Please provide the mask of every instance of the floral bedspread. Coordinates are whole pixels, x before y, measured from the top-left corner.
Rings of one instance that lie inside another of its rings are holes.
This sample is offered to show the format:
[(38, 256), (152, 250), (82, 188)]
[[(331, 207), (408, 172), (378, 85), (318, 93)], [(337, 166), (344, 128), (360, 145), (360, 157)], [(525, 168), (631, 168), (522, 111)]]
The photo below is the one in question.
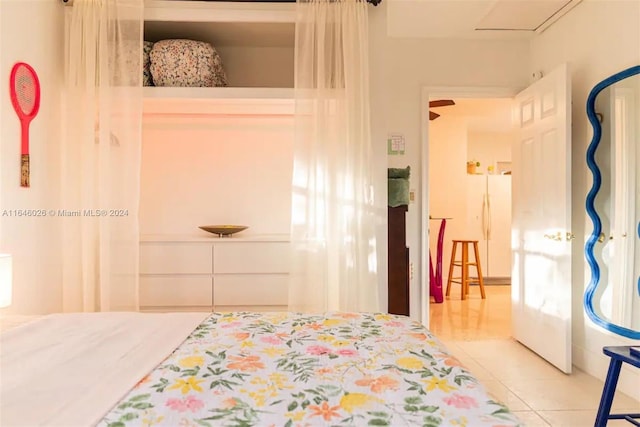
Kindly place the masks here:
[(113, 427), (148, 425), (181, 426), (362, 426), (517, 426), (523, 424), (502, 404), (492, 399), (475, 377), (443, 349), (442, 345), (420, 324), (405, 317), (386, 314), (330, 313), (319, 315), (292, 313), (239, 313), (214, 313), (198, 327), (173, 354), (142, 380), (106, 415), (99, 425)]

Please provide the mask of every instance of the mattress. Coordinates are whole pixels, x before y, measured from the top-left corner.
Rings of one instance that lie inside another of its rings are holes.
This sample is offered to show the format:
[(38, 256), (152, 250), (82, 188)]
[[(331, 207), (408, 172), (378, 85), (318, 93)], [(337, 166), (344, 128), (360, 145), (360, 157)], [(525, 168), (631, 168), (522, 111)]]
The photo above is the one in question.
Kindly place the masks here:
[[(238, 312), (234, 313), (208, 313), (202, 318), (190, 319), (178, 334), (164, 329), (181, 318), (174, 318), (160, 326), (148, 328), (153, 338), (138, 336), (131, 339), (132, 351), (116, 357), (123, 362), (115, 372), (104, 367), (110, 363), (105, 355), (90, 355), (88, 350), (71, 356), (80, 366), (80, 372), (74, 372), (73, 363), (67, 366), (74, 378), (88, 375), (86, 381), (99, 388), (102, 382), (113, 382), (114, 374), (118, 384), (100, 399), (82, 399), (82, 408), (97, 400), (95, 409), (87, 412), (85, 420), (69, 419), (78, 425), (119, 426), (158, 425), (163, 426), (298, 426), (331, 425), (514, 426), (523, 425), (509, 409), (491, 397), (479, 381), (424, 327), (406, 317), (379, 313), (347, 313), (339, 312), (320, 314)], [(71, 405), (78, 396), (68, 395), (70, 387), (60, 384), (59, 400), (60, 406)], [(18, 394), (27, 399), (38, 380), (33, 375)], [(131, 314), (138, 322), (149, 319), (148, 326), (164, 319)], [(0, 414), (7, 409), (5, 389), (0, 397)], [(150, 349), (163, 340), (170, 342), (162, 351)], [(116, 333), (114, 338), (120, 343), (127, 338)], [(60, 367), (40, 367), (40, 373)], [(6, 349), (2, 346), (0, 355), (4, 360)], [(99, 340), (107, 344), (108, 337), (101, 336)], [(133, 369), (141, 363), (147, 365), (142, 369)], [(13, 388), (19, 388), (14, 377)], [(185, 334), (176, 345), (180, 333)], [(32, 398), (29, 405), (37, 406)]]

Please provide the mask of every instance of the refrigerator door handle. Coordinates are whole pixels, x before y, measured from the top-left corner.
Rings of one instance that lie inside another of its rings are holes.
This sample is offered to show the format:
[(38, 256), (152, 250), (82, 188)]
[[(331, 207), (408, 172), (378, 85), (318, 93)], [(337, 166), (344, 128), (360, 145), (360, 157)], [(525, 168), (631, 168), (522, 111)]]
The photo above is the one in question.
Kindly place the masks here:
[(492, 224), (491, 211), (490, 200), (490, 196), (488, 193), (486, 196), (486, 203), (488, 216), (487, 227), (487, 236), (486, 240), (491, 240), (491, 228)]
[(483, 239), (486, 240), (488, 239), (489, 228), (488, 219), (489, 221), (488, 203), (488, 199), (486, 193), (483, 195), (482, 214), (482, 227)]

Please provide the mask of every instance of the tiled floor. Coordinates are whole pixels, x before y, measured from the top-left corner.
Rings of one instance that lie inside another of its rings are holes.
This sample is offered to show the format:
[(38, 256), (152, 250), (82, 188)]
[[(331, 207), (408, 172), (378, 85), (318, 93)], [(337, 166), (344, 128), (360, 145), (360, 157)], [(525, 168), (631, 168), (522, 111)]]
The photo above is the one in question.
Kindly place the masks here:
[[(574, 368), (572, 375), (566, 375), (511, 338), (511, 307), (509, 286), (486, 286), (487, 299), (481, 300), (478, 288), (472, 287), (469, 298), (464, 301), (460, 300), (460, 295), (452, 290), (452, 295), (441, 304), (430, 303), (430, 328), (452, 353), (458, 357), (485, 385), (490, 392), (514, 411), (527, 426), (582, 427), (593, 426), (603, 386), (602, 381)], [(612, 412), (640, 412), (640, 402), (618, 392), (613, 403)], [(608, 426), (632, 426), (627, 421), (609, 421)]]

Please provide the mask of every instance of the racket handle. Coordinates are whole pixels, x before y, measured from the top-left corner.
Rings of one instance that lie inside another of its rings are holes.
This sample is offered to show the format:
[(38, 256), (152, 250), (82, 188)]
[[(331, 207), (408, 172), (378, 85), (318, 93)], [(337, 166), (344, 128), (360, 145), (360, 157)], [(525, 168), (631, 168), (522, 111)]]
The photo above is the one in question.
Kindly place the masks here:
[(22, 154), (21, 157), (21, 187), (30, 187), (30, 171), (29, 158), (29, 154)]

